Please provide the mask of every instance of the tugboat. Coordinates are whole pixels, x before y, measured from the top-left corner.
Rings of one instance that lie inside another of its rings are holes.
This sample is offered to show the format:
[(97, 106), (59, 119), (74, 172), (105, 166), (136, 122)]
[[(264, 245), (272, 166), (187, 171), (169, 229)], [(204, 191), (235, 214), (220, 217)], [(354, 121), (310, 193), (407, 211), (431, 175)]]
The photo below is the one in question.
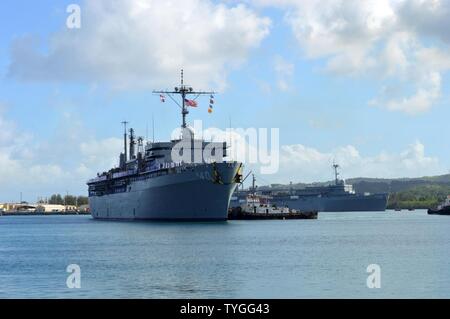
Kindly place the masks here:
[[(318, 211), (300, 211), (284, 206), (278, 206), (270, 203), (270, 196), (262, 195), (258, 195), (254, 192), (246, 196), (246, 200), (240, 206), (231, 208), (229, 211), (228, 220), (256, 220), (279, 219), (285, 220), (286, 219), (317, 219), (318, 215)], [(252, 189), (255, 190), (255, 178), (253, 174), (253, 185)]]
[(450, 195), (448, 195), (446, 199), (442, 204), (438, 205), (437, 209), (428, 209), (428, 214), (433, 215), (450, 215)]

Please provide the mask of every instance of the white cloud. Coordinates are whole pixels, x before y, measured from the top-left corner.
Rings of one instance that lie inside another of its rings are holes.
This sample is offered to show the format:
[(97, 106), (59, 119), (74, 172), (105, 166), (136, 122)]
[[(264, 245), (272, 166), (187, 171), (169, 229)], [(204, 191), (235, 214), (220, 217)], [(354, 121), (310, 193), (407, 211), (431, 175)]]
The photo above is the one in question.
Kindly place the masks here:
[(331, 180), (333, 178), (331, 166), (334, 160), (341, 165), (342, 177), (348, 178), (355, 177), (375, 177), (380, 178), (415, 177), (420, 176), (441, 174), (443, 170), (438, 159), (426, 155), (424, 145), (417, 140), (405, 150), (396, 154), (392, 153), (382, 152), (374, 156), (363, 156), (354, 146), (350, 145), (337, 148), (329, 152), (321, 152), (316, 149), (299, 144), (282, 146), (281, 150), (280, 167), (279, 173), (273, 176), (266, 176), (264, 177), (272, 182), (288, 183), (289, 181), (298, 182), (310, 182)]
[(3, 113), (6, 111), (7, 107), (5, 103), (0, 102), (0, 147), (5, 144), (10, 140), (13, 138), (13, 133), (14, 125), (12, 122), (8, 121), (3, 117)]
[(420, 83), (419, 87), (413, 95), (409, 97), (405, 97), (400, 100), (389, 100), (383, 103), (389, 110), (398, 111), (403, 111), (407, 113), (414, 114), (422, 112), (427, 110), (431, 107), (435, 100), (439, 98), (441, 94), (441, 78), (440, 73), (436, 72), (432, 72), (432, 73), (424, 75), (423, 83)]
[[(14, 123), (7, 121), (0, 113), (0, 132), (8, 129), (8, 134), (0, 145), (0, 181), (3, 181), (0, 185), (0, 199), (8, 200), (17, 199), (12, 197), (22, 191), (33, 190), (33, 192), (45, 188), (54, 183), (58, 185), (61, 180), (69, 177), (69, 173), (63, 170), (60, 165), (52, 163), (42, 163), (36, 160), (39, 154), (35, 152), (39, 149), (33, 143), (34, 141), (30, 135), (22, 133), (16, 129)], [(5, 198), (5, 196), (10, 196), (10, 198)], [(18, 193), (13, 195), (12, 192)]]
[(359, 1), (355, 0), (345, 1), (334, 0), (324, 1), (307, 1), (295, 2), (296, 10), (287, 14), (287, 20), (291, 26), (298, 41), (304, 49), (307, 56), (313, 58), (330, 57), (328, 64), (329, 69), (347, 73), (362, 72), (366, 69), (372, 67), (374, 62), (369, 56), (369, 52), (374, 44), (390, 26), (393, 22), (394, 15), (387, 1)]
[(416, 32), (421, 35), (435, 37), (446, 43), (450, 44), (450, 35), (448, 31), (450, 28), (450, 21), (448, 18), (450, 15), (450, 2), (446, 0), (404, 0), (398, 11), (399, 21), (408, 28), (412, 28)]
[(10, 76), (26, 81), (85, 81), (90, 83), (107, 82), (117, 88), (131, 88), (161, 85), (178, 80), (179, 70), (184, 67), (189, 84), (204, 86), (210, 84), (221, 87), (225, 85), (226, 75), (230, 69), (238, 66), (245, 61), (250, 51), (258, 46), (269, 32), (270, 20), (259, 16), (247, 7), (241, 4), (231, 7), (205, 0), (166, 1), (160, 0), (116, 0), (112, 2), (108, 0), (86, 0), (81, 6), (82, 29), (64, 29), (53, 35), (48, 45), (48, 52), (43, 53), (38, 50), (37, 45), (29, 38), (18, 39), (12, 46), (12, 61), (9, 68)]
[[(409, 114), (417, 114), (429, 110), (432, 106), (441, 96), (442, 78), (442, 74), (450, 69), (450, 56), (443, 53), (442, 50), (435, 48), (425, 48), (418, 45), (410, 45), (409, 48), (404, 50), (392, 48), (388, 51), (390, 55), (396, 57), (390, 59), (388, 64), (389, 72), (394, 74), (402, 80), (397, 83), (396, 87), (389, 85), (385, 85), (378, 97), (369, 102), (370, 104), (383, 106), (392, 111), (402, 111)], [(410, 86), (415, 92), (406, 96), (404, 92)], [(406, 52), (410, 52), (408, 57), (406, 57)], [(409, 82), (413, 83), (412, 87)]]
[[(276, 6), (286, 10), (285, 19), (291, 27), (296, 38), (307, 59), (324, 59), (327, 71), (337, 75), (370, 78), (379, 81), (384, 88), (381, 95), (372, 99), (371, 104), (375, 104), (393, 111), (400, 111), (415, 115), (428, 110), (440, 99), (443, 74), (449, 70), (449, 52), (450, 37), (448, 32), (450, 25), (448, 17), (450, 12), (450, 2), (442, 0), (320, 0), (297, 1), (293, 0), (276, 1), (266, 0), (253, 0), (256, 4), (264, 6)], [(392, 82), (396, 82), (396, 96), (385, 95), (392, 90)]]
[(123, 140), (119, 138), (107, 138), (100, 140), (91, 140), (87, 142), (81, 142), (79, 146), (82, 162), (77, 169), (86, 175), (83, 176), (88, 176), (93, 175), (100, 170), (104, 171), (114, 166), (118, 166), (119, 162), (119, 155), (123, 148)]
[[(437, 48), (423, 48), (417, 51), (416, 56), (418, 61), (422, 63), (426, 62), (428, 66), (432, 69), (441, 69), (446, 70), (450, 69), (450, 56), (448, 52), (444, 52)], [(417, 65), (420, 67), (420, 64)]]
[(274, 68), (276, 75), (277, 84), (278, 88), (282, 91), (287, 91), (291, 88), (290, 87), (295, 68), (295, 65), (286, 61), (283, 57), (277, 55), (274, 60)]
[(444, 174), (445, 170), (437, 158), (425, 154), (425, 147), (420, 141), (416, 141), (398, 153), (391, 153), (384, 151), (372, 156), (364, 155), (354, 145), (344, 145), (328, 151), (321, 151), (313, 147), (306, 146), (301, 144), (281, 145), (279, 151), (279, 170), (274, 174), (261, 174), (260, 169), (263, 164), (251, 162), (250, 153), (258, 154), (259, 150), (257, 144), (251, 143), (249, 135), (241, 130), (234, 128), (230, 137), (224, 130), (216, 128), (210, 128), (203, 130), (200, 126), (195, 130), (197, 135), (203, 132), (203, 139), (217, 141), (226, 141), (230, 147), (229, 152), (231, 159), (243, 161), (247, 172), (251, 170), (264, 179), (263, 183), (315, 182), (331, 180), (333, 177), (332, 164), (334, 160), (341, 166), (342, 177), (346, 178), (359, 177), (388, 178), (413, 177)]
[(86, 181), (100, 171), (104, 171), (118, 164), (118, 157), (122, 147), (122, 140), (118, 138), (95, 139), (83, 133), (85, 129), (69, 114), (63, 114), (60, 120), (60, 129), (55, 130), (55, 135), (46, 142), (42, 143), (31, 135), (20, 131), (12, 121), (6, 119), (5, 113), (0, 112), (0, 182), (0, 201), (7, 200), (18, 200), (19, 192), (23, 192), (26, 200), (34, 201), (37, 196), (48, 196), (53, 193), (64, 193), (68, 191), (75, 194), (87, 194)]

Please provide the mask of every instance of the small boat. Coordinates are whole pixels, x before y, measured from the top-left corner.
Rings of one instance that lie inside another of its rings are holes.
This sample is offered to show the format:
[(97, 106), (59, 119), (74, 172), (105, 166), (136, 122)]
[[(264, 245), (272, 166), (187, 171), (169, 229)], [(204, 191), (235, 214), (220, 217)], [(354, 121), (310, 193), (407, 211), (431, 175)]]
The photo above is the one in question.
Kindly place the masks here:
[(448, 195), (445, 201), (441, 204), (435, 209), (428, 209), (428, 214), (431, 215), (450, 215), (450, 195)]
[(294, 210), (287, 207), (278, 207), (269, 203), (269, 196), (257, 195), (253, 194), (247, 196), (245, 202), (241, 206), (232, 208), (229, 213), (228, 220), (249, 220), (280, 219), (284, 220), (289, 219), (317, 219), (318, 215), (317, 211), (306, 212)]

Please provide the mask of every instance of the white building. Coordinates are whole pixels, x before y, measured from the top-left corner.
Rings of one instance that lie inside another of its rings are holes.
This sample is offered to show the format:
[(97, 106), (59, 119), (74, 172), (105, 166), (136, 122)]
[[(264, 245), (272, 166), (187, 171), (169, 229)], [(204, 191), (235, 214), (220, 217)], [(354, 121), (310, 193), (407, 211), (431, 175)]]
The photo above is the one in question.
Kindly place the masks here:
[(69, 206), (52, 204), (39, 204), (36, 208), (36, 212), (58, 212), (75, 211), (77, 207), (73, 206)]

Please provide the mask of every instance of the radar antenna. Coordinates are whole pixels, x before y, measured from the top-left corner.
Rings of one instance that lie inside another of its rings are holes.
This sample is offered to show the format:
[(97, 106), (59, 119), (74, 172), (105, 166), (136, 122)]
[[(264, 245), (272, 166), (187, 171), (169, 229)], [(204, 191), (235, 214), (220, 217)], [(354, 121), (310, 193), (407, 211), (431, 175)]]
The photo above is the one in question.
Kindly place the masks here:
[[(217, 93), (213, 91), (196, 91), (190, 86), (184, 84), (184, 72), (182, 68), (181, 73), (181, 79), (179, 87), (175, 87), (173, 91), (167, 90), (153, 91), (154, 94), (163, 94), (169, 96), (172, 100), (174, 102), (180, 107), (182, 116), (182, 124), (181, 126), (183, 129), (187, 127), (186, 121), (186, 117), (189, 112), (187, 108), (188, 105), (196, 100), (199, 96), (204, 95), (212, 95)], [(174, 97), (176, 94), (181, 96), (181, 104), (177, 102)], [(191, 100), (187, 100), (186, 97), (190, 95), (196, 96)]]

